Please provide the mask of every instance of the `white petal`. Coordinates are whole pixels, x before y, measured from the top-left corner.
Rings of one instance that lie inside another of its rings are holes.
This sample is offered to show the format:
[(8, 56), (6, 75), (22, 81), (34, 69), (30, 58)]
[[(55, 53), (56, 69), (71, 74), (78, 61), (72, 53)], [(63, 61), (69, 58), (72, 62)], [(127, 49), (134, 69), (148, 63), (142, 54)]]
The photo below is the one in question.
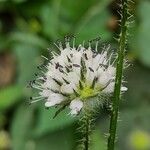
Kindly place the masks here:
[(79, 113), (83, 106), (83, 102), (79, 99), (74, 99), (76, 100), (71, 101), (69, 108), (71, 109), (71, 113), (70, 111), (71, 115), (77, 115)]
[(82, 55), (83, 55), (82, 52), (83, 51), (75, 51), (77, 52), (73, 53), (72, 63), (75, 64), (80, 64)]
[(85, 51), (86, 55), (87, 55), (88, 61), (92, 59), (93, 57), (93, 52), (89, 49)]
[(64, 93), (68, 93), (69, 94), (73, 93), (73, 90), (76, 90), (76, 85), (71, 83), (69, 84), (63, 84), (61, 87), (61, 92)]
[(106, 71), (102, 73), (99, 77), (98, 81), (101, 86), (105, 86), (110, 80), (111, 79), (107, 72)]
[(47, 89), (47, 88), (51, 89), (56, 90), (60, 89), (60, 87), (51, 77), (47, 77), (47, 79), (42, 86), (43, 88)]
[(75, 85), (79, 83), (80, 77), (80, 73), (79, 75), (75, 72), (70, 72), (69, 74), (68, 72), (67, 79), (66, 77), (67, 81), (68, 81), (75, 84)]
[(53, 93), (49, 90), (45, 89), (46, 90), (41, 91), (39, 94), (44, 97), (48, 97)]
[(93, 68), (95, 71), (98, 67), (100, 63), (99, 60), (100, 62), (101, 55), (99, 53), (93, 60)]
[(107, 51), (103, 51), (105, 52), (101, 53), (101, 57), (100, 58), (99, 63), (102, 64), (106, 65), (107, 63), (107, 57), (106, 59), (107, 55)]
[(102, 92), (107, 93), (113, 93), (114, 91), (114, 87), (115, 83), (113, 82), (109, 84)]
[(126, 87), (121, 87), (121, 91), (124, 92), (128, 90), (128, 88)]
[(63, 101), (64, 101), (64, 97), (60, 94), (52, 93), (49, 97), (45, 104), (46, 107), (56, 106), (54, 105), (59, 104)]
[(87, 68), (86, 79), (90, 84), (92, 83), (95, 76), (96, 76), (95, 72), (93, 72), (88, 69)]
[[(114, 91), (115, 82), (113, 82), (109, 84), (102, 92), (109, 93), (113, 93)], [(128, 90), (128, 88), (126, 87), (121, 87), (121, 91), (124, 92)]]
[(114, 76), (116, 72), (116, 71), (115, 67), (111, 66), (110, 65), (107, 69), (107, 72), (110, 76)]

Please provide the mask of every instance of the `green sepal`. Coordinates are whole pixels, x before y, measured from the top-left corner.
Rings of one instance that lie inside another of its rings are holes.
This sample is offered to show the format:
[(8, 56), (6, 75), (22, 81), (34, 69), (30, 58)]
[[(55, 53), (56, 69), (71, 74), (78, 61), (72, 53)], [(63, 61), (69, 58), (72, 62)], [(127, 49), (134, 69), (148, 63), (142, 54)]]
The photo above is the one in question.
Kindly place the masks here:
[(59, 113), (63, 111), (66, 107), (67, 106), (70, 104), (68, 103), (64, 105), (56, 111), (54, 116), (53, 117), (54, 120), (59, 114)]

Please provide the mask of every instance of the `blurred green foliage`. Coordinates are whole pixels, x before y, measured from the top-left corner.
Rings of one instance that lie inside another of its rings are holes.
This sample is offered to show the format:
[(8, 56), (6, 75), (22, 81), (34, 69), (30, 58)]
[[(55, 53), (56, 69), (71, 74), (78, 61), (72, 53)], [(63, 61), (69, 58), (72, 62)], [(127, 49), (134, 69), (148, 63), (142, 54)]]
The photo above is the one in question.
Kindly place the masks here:
[[(8, 78), (5, 74), (7, 74), (10, 67), (5, 61), (0, 61), (0, 142), (0, 150), (10, 149), (15, 150), (75, 150), (78, 139), (78, 131), (74, 130), (77, 125), (76, 119), (69, 116), (67, 110), (62, 113), (55, 119), (53, 119), (55, 108), (47, 110), (44, 107), (42, 103), (29, 106), (26, 104), (31, 93), (26, 87), (28, 81), (34, 78), (34, 73), (37, 71), (36, 66), (44, 61), (40, 56), (43, 55), (47, 56), (47, 52), (46, 48), (50, 46), (51, 43), (67, 34), (75, 34), (77, 37), (77, 42), (85, 41), (100, 36), (105, 41), (109, 42), (116, 48), (116, 43), (113, 39), (115, 32), (118, 32), (118, 27), (116, 23), (118, 18), (117, 11), (118, 7), (115, 2), (108, 0), (89, 0), (85, 1), (77, 0), (31, 0), (0, 0), (0, 58), (1, 60), (4, 54), (8, 55), (11, 54), (15, 59), (15, 65), (13, 69), (15, 73), (15, 76), (11, 75), (11, 82), (6, 82), (6, 85), (1, 86), (1, 81)], [(126, 69), (125, 76), (127, 81), (128, 91), (122, 99), (120, 116), (121, 122), (119, 121), (117, 149), (120, 150), (149, 150), (150, 146), (147, 141), (150, 141), (150, 108), (150, 52), (149, 47), (150, 33), (149, 29), (150, 25), (149, 13), (150, 15), (150, 2), (147, 0), (136, 0), (135, 4), (131, 4), (131, 7), (135, 16), (134, 22), (131, 28), (131, 36), (129, 36), (129, 40), (127, 58), (132, 65)], [(101, 111), (97, 121), (97, 126), (92, 136), (93, 141), (91, 145), (92, 150), (106, 149), (106, 139), (105, 134), (107, 134), (109, 122), (108, 123), (109, 108), (105, 108)], [(142, 143), (140, 145), (137, 139)], [(13, 58), (11, 61), (14, 62)]]

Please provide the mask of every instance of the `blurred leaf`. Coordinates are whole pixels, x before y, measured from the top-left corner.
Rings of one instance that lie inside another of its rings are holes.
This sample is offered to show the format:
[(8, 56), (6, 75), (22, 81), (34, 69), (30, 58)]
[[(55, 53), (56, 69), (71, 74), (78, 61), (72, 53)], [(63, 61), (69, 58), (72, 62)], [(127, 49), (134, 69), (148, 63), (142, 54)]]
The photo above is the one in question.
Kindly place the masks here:
[(17, 32), (13, 32), (12, 34), (11, 32), (9, 39), (10, 37), (10, 41), (14, 43), (14, 42), (18, 43), (18, 42), (30, 45), (37, 47), (42, 48), (42, 49), (47, 47), (48, 45), (48, 43), (43, 39), (37, 35), (30, 33)]
[(51, 37), (56, 38), (54, 39), (58, 38), (58, 28), (59, 24), (58, 22), (59, 16), (59, 12), (60, 0), (54, 1), (54, 0), (50, 2), (52, 3), (47, 3), (41, 7), (40, 13), (40, 17), (42, 22), (43, 27), (43, 31), (46, 36), (50, 38)]
[(150, 52), (149, 48), (150, 44), (149, 45), (150, 35), (149, 31), (150, 23), (149, 15), (150, 13), (150, 2), (148, 1), (141, 1), (139, 7), (139, 13), (141, 22), (140, 23), (138, 31), (137, 39), (138, 39), (137, 43), (137, 47), (140, 60), (145, 64), (145, 65), (150, 66)]
[(8, 87), (1, 90), (0, 93), (0, 110), (4, 110), (15, 104), (19, 99), (22, 95), (22, 89), (19, 87), (21, 86), (15, 85)]
[(105, 145), (106, 141), (104, 139), (104, 135), (102, 138), (102, 134), (99, 129), (98, 127), (94, 132), (93, 130), (93, 133), (91, 137), (91, 148), (89, 149), (94, 150), (106, 150), (106, 143)]
[(3, 112), (0, 111), (0, 129), (2, 129), (6, 123), (6, 117)]
[[(110, 0), (101, 0), (101, 2), (100, 0), (98, 4), (97, 1), (94, 5), (90, 5), (83, 16), (81, 17), (79, 23), (78, 23), (80, 27), (83, 26), (89, 22), (90, 22), (91, 19), (97, 15), (101, 14), (102, 16), (102, 14), (107, 12), (108, 10), (105, 11), (105, 10), (107, 7), (107, 6), (110, 2)], [(100, 18), (104, 18), (102, 17), (100, 16)]]
[(128, 68), (126, 75), (127, 76), (126, 79), (128, 82), (126, 86), (128, 87), (128, 91), (124, 94), (124, 98), (123, 98), (121, 103), (122, 107), (132, 108), (135, 107), (141, 107), (142, 105), (146, 106), (149, 105), (150, 95), (150, 80), (149, 76), (150, 74), (150, 70), (147, 68), (145, 68), (137, 63), (134, 63), (133, 65)]
[(67, 128), (62, 130), (58, 130), (57, 132), (54, 132), (48, 135), (43, 137), (43, 136), (36, 141), (37, 145), (36, 146), (36, 150), (72, 150), (73, 148), (73, 143), (74, 145), (75, 141), (73, 141), (73, 138), (74, 134), (72, 128), (68, 127)]
[(132, 132), (138, 130), (136, 129), (144, 130), (150, 132), (150, 128), (149, 124), (150, 120), (150, 111), (149, 107), (143, 106), (145, 107), (137, 108), (133, 108), (132, 110), (128, 109), (125, 110), (120, 113), (121, 122), (120, 120), (118, 123), (118, 143), (119, 149), (124, 150), (131, 149), (127, 146), (129, 146), (129, 136)]
[(13, 2), (20, 3), (27, 1), (28, 0), (13, 0)]
[(54, 108), (50, 108), (49, 110), (42, 108), (40, 108), (39, 111), (37, 121), (38, 119), (38, 121), (35, 128), (34, 133), (37, 136), (43, 135), (47, 133), (52, 132), (57, 130), (62, 129), (67, 126), (73, 123), (76, 120), (71, 116), (67, 115), (67, 112), (66, 111), (62, 111), (55, 119), (53, 119), (54, 113), (55, 115), (56, 109)]
[(134, 129), (128, 136), (128, 143), (129, 147), (133, 148), (131, 149), (140, 150), (149, 150), (150, 148), (150, 141), (149, 143), (150, 139), (150, 132), (148, 132), (143, 129), (142, 130), (140, 129)]
[(83, 40), (83, 39), (86, 40), (100, 36), (101, 36), (103, 40), (110, 38), (110, 33), (107, 29), (106, 27), (108, 19), (109, 19), (109, 14), (107, 8), (106, 10), (107, 5), (111, 2), (108, 0), (103, 0), (98, 3), (97, 3), (93, 6), (89, 7), (89, 8), (85, 14), (86, 15), (82, 16), (77, 26), (76, 33), (77, 34), (81, 35), (80, 36), (79, 38)]
[(90, 0), (86, 1), (86, 4), (85, 1), (78, 0), (74, 1), (66, 0), (61, 0), (61, 5), (60, 16), (62, 19), (62, 21), (66, 21), (69, 22), (70, 25), (76, 25), (76, 23), (78, 23), (81, 18), (91, 6), (92, 6), (96, 3), (98, 2), (95, 0)]
[(5, 50), (5, 49), (9, 47), (9, 42), (6, 36), (2, 35), (0, 35), (0, 52)]
[(33, 120), (33, 110), (30, 106), (30, 108), (23, 105), (21, 105), (16, 111), (13, 118), (12, 123), (11, 129), (12, 143), (12, 149), (15, 150), (25, 150), (26, 145), (27, 143), (31, 138), (30, 133), (31, 135), (31, 126), (33, 122), (34, 118)]
[(19, 44), (21, 43), (14, 45), (13, 50), (14, 48), (14, 53), (15, 53), (18, 60), (18, 82), (21, 84), (25, 87), (28, 81), (32, 79), (33, 74), (35, 73), (37, 63), (36, 62), (37, 60), (36, 59), (41, 56), (39, 56), (39, 49), (33, 46), (26, 44)]

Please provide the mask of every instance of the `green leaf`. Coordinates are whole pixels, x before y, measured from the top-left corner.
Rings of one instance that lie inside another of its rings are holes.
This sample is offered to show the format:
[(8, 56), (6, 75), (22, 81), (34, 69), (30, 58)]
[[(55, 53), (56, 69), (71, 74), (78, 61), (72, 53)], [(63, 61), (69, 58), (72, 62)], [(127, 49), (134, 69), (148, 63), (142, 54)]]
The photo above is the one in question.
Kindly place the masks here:
[(94, 130), (91, 137), (91, 142), (90, 149), (93, 150), (106, 150), (106, 146), (105, 142), (107, 142), (103, 139), (105, 138), (103, 137), (101, 132), (100, 132), (99, 128), (96, 128), (95, 132)]
[(137, 38), (137, 50), (139, 59), (144, 63), (142, 64), (148, 65), (146, 66), (150, 66), (150, 57), (149, 42), (150, 36), (149, 32), (150, 22), (149, 16), (150, 12), (150, 2), (148, 1), (141, 1), (139, 6), (139, 10), (137, 11), (139, 11), (140, 19), (141, 21), (138, 29)]
[(58, 38), (58, 32), (59, 24), (58, 22), (59, 18), (59, 14), (60, 0), (56, 0), (58, 1), (51, 1), (51, 3), (47, 3), (41, 7), (39, 14), (40, 17), (42, 22), (43, 30), (44, 34), (48, 37)]
[(110, 38), (111, 33), (107, 30), (106, 25), (109, 18), (109, 14), (107, 9), (106, 8), (110, 1), (108, 0), (103, 0), (98, 3), (97, 3), (93, 6), (89, 7), (88, 11), (85, 14), (78, 23), (76, 30), (75, 29), (76, 34), (78, 34), (80, 39), (78, 40), (80, 41), (84, 39), (84, 40), (88, 40), (96, 37), (101, 36), (103, 40)]
[(33, 46), (25, 44), (15, 44), (13, 48), (14, 52), (16, 55), (18, 62), (18, 83), (24, 86), (24, 87), (26, 86), (28, 81), (32, 79), (34, 72), (35, 74), (37, 64), (38, 62), (38, 58), (40, 58), (39, 51), (39, 49)]
[[(28, 145), (28, 143), (31, 139), (31, 127), (34, 119), (33, 116), (33, 108), (31, 107), (26, 107), (25, 105), (21, 105), (16, 111), (13, 118), (11, 127), (11, 131), (9, 132), (11, 132), (12, 142), (12, 149), (15, 150), (25, 150)], [(31, 148), (30, 150), (32, 150)]]
[(42, 38), (37, 35), (31, 33), (19, 32), (14, 32), (10, 34), (9, 37), (9, 38), (12, 43), (16, 42), (17, 43), (23, 43), (27, 45), (32, 45), (30, 46), (38, 47), (43, 49), (43, 48), (45, 49), (48, 45), (48, 43)]
[(55, 131), (65, 127), (73, 123), (75, 120), (72, 116), (68, 115), (66, 111), (62, 111), (57, 117), (58, 118), (53, 119), (54, 113), (55, 115), (56, 109), (54, 108), (47, 109), (49, 110), (40, 107), (39, 110), (39, 112), (37, 118), (37, 123), (35, 127), (34, 134), (34, 135), (39, 136), (43, 135), (47, 133)]
[(36, 142), (36, 150), (71, 150), (73, 149), (73, 145), (74, 145), (76, 141), (74, 141), (73, 137), (73, 135), (74, 137), (73, 132), (71, 127), (68, 127), (62, 130), (59, 130), (55, 132), (48, 134), (50, 135), (40, 137)]
[(141, 107), (143, 104), (143, 106), (147, 106), (148, 103), (149, 105), (150, 93), (150, 86), (149, 69), (147, 68), (145, 68), (137, 63), (134, 63), (132, 67), (129, 67), (126, 73), (126, 80), (129, 82), (125, 84), (124, 85), (128, 87), (128, 91), (125, 93), (124, 94), (123, 99), (121, 103), (123, 107), (130, 108), (128, 107), (132, 108), (136, 107), (137, 108)]
[[(140, 108), (135, 108), (131, 110), (129, 109), (124, 110), (120, 113), (120, 117), (121, 121), (118, 122), (118, 149), (124, 150), (131, 149), (129, 141), (130, 139), (131, 134), (137, 130), (145, 131), (148, 135), (150, 132), (150, 126), (149, 128), (150, 121), (149, 117), (150, 115), (150, 111), (149, 106), (145, 106)], [(143, 143), (146, 141), (140, 141)], [(147, 150), (149, 149), (145, 149), (143, 150)], [(136, 141), (135, 141), (136, 143), (138, 142)], [(140, 147), (139, 150), (141, 150)], [(142, 140), (142, 137), (141, 138)], [(140, 146), (140, 143), (139, 144)]]
[(66, 106), (70, 105), (68, 104), (66, 105), (65, 105), (61, 107), (56, 111), (54, 116), (53, 117), (54, 120), (66, 107)]
[(1, 90), (0, 93), (0, 110), (4, 110), (10, 107), (16, 103), (22, 95), (22, 91), (23, 92), (21, 87), (17, 85), (13, 85), (11, 86), (10, 86)]
[(0, 35), (0, 52), (5, 50), (5, 49), (9, 47), (9, 41), (7, 37), (8, 36)]

